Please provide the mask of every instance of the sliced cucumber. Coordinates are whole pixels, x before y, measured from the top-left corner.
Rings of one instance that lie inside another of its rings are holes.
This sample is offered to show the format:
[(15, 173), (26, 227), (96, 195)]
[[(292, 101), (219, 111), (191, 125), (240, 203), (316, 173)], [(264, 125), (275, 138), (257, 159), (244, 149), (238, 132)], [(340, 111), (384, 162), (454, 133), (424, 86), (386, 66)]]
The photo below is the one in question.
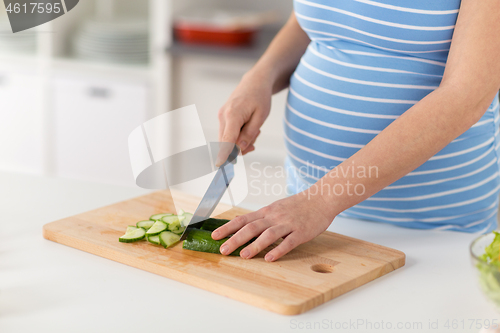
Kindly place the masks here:
[(147, 220), (143, 220), (145, 221), (141, 221), (137, 222), (136, 226), (145, 229), (146, 231), (152, 227), (155, 222), (156, 221)]
[(127, 226), (126, 233), (132, 232), (133, 231), (137, 229), (137, 227), (135, 226), (129, 226), (131, 225)]
[(166, 248), (167, 248), (173, 245), (179, 241), (181, 236), (168, 231), (162, 231), (159, 236), (160, 244)]
[(170, 231), (176, 234), (180, 234), (179, 235), (183, 233), (186, 228), (187, 227), (181, 227), (178, 229), (177, 229)]
[(149, 236), (156, 235), (167, 229), (167, 224), (166, 224), (161, 221), (156, 221), (153, 225), (146, 233)]
[(172, 215), (174, 214), (168, 213), (163, 213), (161, 214), (156, 214), (151, 216), (150, 219), (150, 220), (154, 221), (161, 220), (162, 217)]
[(154, 235), (152, 236), (147, 236), (147, 240), (151, 243), (156, 245), (160, 245), (159, 235)]
[(178, 213), (178, 215), (184, 215), (185, 213), (186, 212), (182, 209), (180, 209)]
[(193, 216), (193, 214), (185, 212), (184, 215), (183, 213), (184, 218), (181, 222), (181, 225), (185, 227), (185, 226), (189, 225), (190, 222)]
[(169, 225), (175, 223), (176, 225), (180, 225), (180, 222), (186, 218), (183, 216), (179, 216), (173, 215), (171, 216), (164, 216), (161, 221)]
[(128, 226), (125, 235), (121, 236), (119, 239), (120, 242), (128, 243), (135, 242), (141, 240), (145, 237), (146, 231), (142, 228), (134, 226)]
[(146, 238), (149, 243), (161, 245), (167, 248), (178, 242), (180, 239), (181, 235), (185, 230), (191, 219), (193, 214), (186, 212), (180, 208), (178, 216), (170, 213), (155, 214), (150, 217), (150, 220), (137, 221), (136, 226), (128, 226), (125, 235), (119, 238), (119, 242), (134, 242)]
[(171, 231), (177, 230), (181, 227), (181, 223), (178, 218), (177, 220), (173, 222), (168, 225), (168, 230)]

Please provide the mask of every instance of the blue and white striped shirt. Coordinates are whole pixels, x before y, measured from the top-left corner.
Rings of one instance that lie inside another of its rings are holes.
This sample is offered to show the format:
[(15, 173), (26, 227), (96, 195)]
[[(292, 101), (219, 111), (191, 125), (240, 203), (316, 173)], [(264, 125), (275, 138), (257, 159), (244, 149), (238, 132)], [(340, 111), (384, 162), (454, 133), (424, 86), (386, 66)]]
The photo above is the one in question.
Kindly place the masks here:
[[(439, 86), (442, 78), (460, 5), (460, 0), (337, 0), (294, 0), (295, 14), (300, 25), (312, 40), (291, 79), (284, 121), (287, 152), (287, 165), (289, 169), (288, 187), (292, 194), (303, 190), (318, 180), (330, 170), (355, 153), (404, 112)], [(469, 232), (485, 232), (496, 228), (500, 183), (499, 170), (499, 104), (497, 95), (483, 117), (467, 131), (414, 171), (362, 202), (343, 212), (344, 216), (389, 223), (412, 228), (455, 230)]]

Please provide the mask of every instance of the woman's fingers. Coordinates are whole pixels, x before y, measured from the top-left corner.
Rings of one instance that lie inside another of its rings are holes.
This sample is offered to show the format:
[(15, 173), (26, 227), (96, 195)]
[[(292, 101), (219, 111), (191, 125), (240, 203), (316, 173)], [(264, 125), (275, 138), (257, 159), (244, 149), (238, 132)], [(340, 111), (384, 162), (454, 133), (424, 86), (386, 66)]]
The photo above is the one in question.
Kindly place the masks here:
[(256, 112), (253, 112), (250, 118), (243, 126), (239, 135), (237, 143), (240, 148), (243, 151), (252, 144), (260, 133), (260, 127), (262, 126), (263, 122), (260, 115)]
[(246, 247), (239, 253), (242, 258), (251, 258), (273, 243), (280, 238), (290, 233), (290, 229), (289, 225), (285, 224), (278, 224), (267, 229), (253, 242)]
[(225, 124), (223, 134), (220, 141), (225, 142), (235, 143), (240, 135), (241, 130), (246, 121), (245, 116), (243, 112), (239, 113), (235, 109), (225, 112)]
[(242, 153), (242, 155), (246, 155), (246, 154), (255, 150), (255, 146), (253, 144), (246, 148)]
[(295, 231), (286, 236), (282, 242), (275, 248), (269, 252), (265, 256), (265, 260), (269, 262), (274, 261), (286, 254), (299, 245), (303, 243), (302, 238), (299, 232)]
[(220, 227), (213, 231), (211, 235), (214, 240), (221, 239), (239, 230), (244, 226), (249, 223), (264, 217), (264, 214), (259, 210), (254, 212), (243, 215), (237, 217)]
[(253, 140), (248, 144), (246, 149), (242, 149), (242, 155), (244, 155), (256, 149), (254, 145), (257, 138), (260, 133), (260, 129), (257, 134)]
[(224, 109), (220, 109), (218, 115), (219, 122), (219, 126), (218, 139), (221, 143), (224, 132), (225, 124), (225, 120)]
[[(306, 201), (302, 198), (296, 195), (278, 201), (257, 211), (237, 217), (214, 231), (211, 236), (217, 240), (234, 233), (221, 247), (221, 253), (225, 254), (229, 254), (233, 252), (239, 247), (246, 243), (254, 237), (257, 238), (242, 249), (239, 255), (243, 258), (252, 258), (277, 240), (283, 237), (283, 241), (273, 249), (268, 252), (264, 257), (266, 261), (273, 261), (277, 260), (299, 245), (311, 239), (326, 229), (331, 222), (330, 218), (317, 214), (318, 210), (321, 206), (310, 206), (317, 202)], [(313, 221), (318, 223), (309, 223), (307, 229), (304, 228), (303, 221)]]
[[(236, 143), (240, 133), (240, 130), (243, 125), (241, 119), (231, 116), (226, 118), (222, 136), (220, 141), (223, 142)], [(224, 163), (227, 159), (233, 148), (228, 145), (221, 145), (220, 150), (217, 156), (215, 165), (218, 167)]]
[(232, 236), (221, 246), (220, 251), (223, 254), (229, 254), (256, 236), (260, 234), (270, 226), (270, 222), (264, 219), (260, 219), (247, 224), (242, 228), (238, 232)]

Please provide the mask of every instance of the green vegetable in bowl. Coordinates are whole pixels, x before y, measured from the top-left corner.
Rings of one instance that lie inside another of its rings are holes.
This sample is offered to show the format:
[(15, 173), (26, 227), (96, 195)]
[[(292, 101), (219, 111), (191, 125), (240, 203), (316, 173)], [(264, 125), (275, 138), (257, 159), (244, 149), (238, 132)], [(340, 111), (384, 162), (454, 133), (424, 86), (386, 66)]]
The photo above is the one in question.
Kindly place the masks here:
[(495, 235), (495, 237), (491, 244), (486, 247), (485, 249), (485, 253), (481, 256), (478, 258), (480, 259), (487, 263), (495, 266), (500, 267), (500, 233), (496, 231), (492, 231)]
[(479, 282), (483, 291), (490, 300), (493, 301), (497, 308), (500, 308), (500, 232), (493, 231), (495, 236), (492, 242), (484, 248), (484, 254), (479, 256), (475, 266), (478, 270), (479, 276)]

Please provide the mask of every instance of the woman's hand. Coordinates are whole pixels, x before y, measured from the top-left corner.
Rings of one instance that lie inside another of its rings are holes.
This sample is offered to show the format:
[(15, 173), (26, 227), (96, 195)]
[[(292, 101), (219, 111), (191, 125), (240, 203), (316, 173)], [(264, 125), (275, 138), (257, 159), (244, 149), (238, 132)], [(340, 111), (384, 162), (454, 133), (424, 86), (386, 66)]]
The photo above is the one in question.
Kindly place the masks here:
[(212, 238), (218, 240), (235, 233), (220, 249), (221, 253), (227, 255), (253, 238), (259, 237), (240, 252), (241, 258), (251, 258), (280, 238), (285, 238), (277, 247), (268, 252), (265, 256), (265, 261), (275, 261), (299, 245), (312, 239), (327, 229), (333, 220), (334, 216), (328, 216), (325, 202), (320, 195), (311, 196), (305, 191), (273, 203), (257, 211), (237, 217), (219, 228), (212, 232)]
[(219, 119), (219, 141), (224, 142), (236, 143), (240, 148), (243, 154), (245, 154), (255, 149), (254, 144), (257, 137), (260, 133), (260, 128), (269, 114), (271, 105), (272, 89), (272, 80), (264, 75), (248, 72), (244, 77), (227, 101), (219, 111), (218, 115)]

